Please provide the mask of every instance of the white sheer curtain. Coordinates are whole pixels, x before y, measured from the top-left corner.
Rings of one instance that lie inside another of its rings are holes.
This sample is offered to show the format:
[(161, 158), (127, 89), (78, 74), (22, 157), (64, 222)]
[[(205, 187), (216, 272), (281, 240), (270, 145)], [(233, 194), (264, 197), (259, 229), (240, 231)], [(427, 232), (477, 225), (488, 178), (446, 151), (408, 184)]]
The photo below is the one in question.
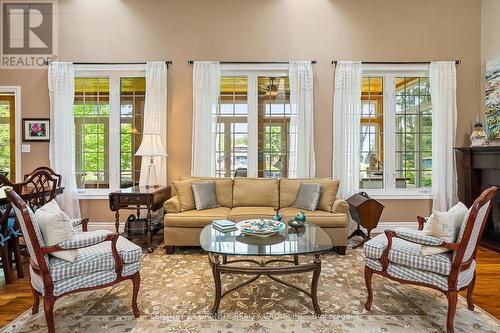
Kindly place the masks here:
[(361, 109), (361, 95), (362, 67), (361, 62), (341, 61), (337, 63), (335, 75), (334, 105), (333, 116), (333, 177), (340, 180), (340, 197), (346, 198), (355, 193), (359, 186), (360, 154), (360, 131)]
[(433, 209), (437, 210), (446, 211), (458, 202), (457, 193), (457, 179), (455, 158), (453, 149), (455, 141), (457, 121), (456, 86), (456, 70), (455, 61), (447, 62), (432, 62), (429, 71), (429, 75), (432, 105), (432, 179), (433, 201)]
[(75, 151), (74, 144), (74, 118), (73, 114), (74, 94), (74, 71), (73, 64), (68, 62), (53, 62), (49, 64), (48, 77), (48, 81), (50, 104), (50, 127), (51, 131), (49, 149), (49, 158), (51, 168), (62, 176), (62, 185), (65, 188), (62, 194), (57, 196), (56, 199), (65, 213), (72, 218), (80, 218), (80, 211), (77, 188), (74, 169)]
[(192, 157), (191, 174), (194, 176), (215, 176), (215, 161), (216, 139), (215, 126), (216, 128), (216, 111), (218, 106), (220, 91), (220, 80), (221, 74), (219, 62), (201, 61), (196, 61), (193, 67), (193, 114), (192, 137)]
[(288, 178), (308, 178), (315, 177), (315, 162), (314, 139), (313, 76), (312, 66), (310, 61), (291, 61), (289, 67), (290, 93), (291, 116), (290, 119), (290, 151), (288, 165)]
[[(143, 135), (159, 134), (163, 145), (166, 151), (167, 125), (167, 64), (163, 61), (161, 62), (148, 62), (146, 66), (146, 94), (144, 110), (144, 118)], [(166, 156), (157, 156), (153, 158), (159, 186), (167, 184), (167, 163)], [(148, 167), (150, 162), (150, 156), (143, 156), (142, 159), (139, 185), (144, 186), (147, 180)]]

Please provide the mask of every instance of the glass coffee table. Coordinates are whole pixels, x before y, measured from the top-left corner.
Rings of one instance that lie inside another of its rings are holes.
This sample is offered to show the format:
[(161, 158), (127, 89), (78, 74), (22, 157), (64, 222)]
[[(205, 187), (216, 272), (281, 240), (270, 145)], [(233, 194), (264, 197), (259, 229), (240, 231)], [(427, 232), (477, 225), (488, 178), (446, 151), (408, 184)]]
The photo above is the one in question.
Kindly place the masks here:
[[(221, 299), (228, 294), (256, 280), (261, 276), (267, 276), (271, 279), (286, 286), (294, 288), (311, 297), (314, 310), (317, 315), (322, 314), (317, 299), (317, 290), (321, 267), (320, 253), (332, 249), (333, 245), (330, 236), (317, 225), (310, 223), (305, 223), (304, 227), (297, 229), (289, 227), (277, 234), (264, 238), (246, 235), (236, 231), (224, 233), (217, 231), (209, 223), (202, 231), (200, 235), (201, 247), (207, 252), (215, 283), (215, 297), (212, 314), (217, 315)], [(310, 291), (298, 286), (293, 285), (277, 277), (283, 275), (307, 273), (313, 272)], [(250, 275), (252, 277), (227, 290), (222, 291), (221, 274)], [(299, 255), (314, 254), (314, 260), (302, 263), (299, 262)], [(259, 257), (265, 256), (272, 258), (259, 260), (249, 257)], [(247, 265), (238, 265), (242, 263), (247, 263)], [(286, 258), (290, 256), (294, 259)], [(237, 257), (232, 259), (227, 257)]]

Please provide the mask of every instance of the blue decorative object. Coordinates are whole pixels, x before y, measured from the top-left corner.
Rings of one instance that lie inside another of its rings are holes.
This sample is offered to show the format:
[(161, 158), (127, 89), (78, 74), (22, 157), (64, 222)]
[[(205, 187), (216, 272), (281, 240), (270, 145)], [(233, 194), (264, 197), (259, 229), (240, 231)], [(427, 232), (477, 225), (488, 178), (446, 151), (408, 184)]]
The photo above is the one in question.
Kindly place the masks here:
[(276, 213), (273, 217), (273, 220), (278, 221), (282, 221), (282, 215), (278, 212), (280, 211), (276, 211)]
[(301, 222), (305, 222), (306, 220), (306, 214), (305, 216), (304, 212), (300, 212), (295, 216), (295, 220)]

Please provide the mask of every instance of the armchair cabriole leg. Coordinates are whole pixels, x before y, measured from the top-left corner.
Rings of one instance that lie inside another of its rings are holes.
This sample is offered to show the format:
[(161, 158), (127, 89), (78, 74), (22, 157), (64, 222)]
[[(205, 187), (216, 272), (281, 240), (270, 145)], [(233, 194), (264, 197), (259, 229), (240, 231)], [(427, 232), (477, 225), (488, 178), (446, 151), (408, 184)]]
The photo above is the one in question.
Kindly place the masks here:
[(48, 333), (55, 333), (54, 315), (53, 312), (55, 300), (55, 297), (53, 296), (46, 295), (44, 298), (44, 313), (46, 321)]
[(473, 295), (473, 291), (475, 286), (476, 278), (476, 272), (474, 272), (474, 275), (472, 280), (467, 289), (467, 299), (468, 309), (472, 311), (474, 310)]
[(452, 291), (448, 291), (446, 295), (448, 300), (447, 324), (447, 333), (454, 333), (454, 319), (456, 311), (458, 296), (458, 292), (455, 290), (450, 290)]
[(367, 300), (365, 304), (365, 309), (368, 311), (372, 310), (371, 309), (372, 304), (373, 300), (372, 281), (373, 271), (369, 267), (365, 266), (364, 274), (365, 278), (365, 282), (368, 294)]
[(137, 319), (140, 315), (140, 311), (138, 307), (137, 302), (140, 285), (140, 273), (138, 272), (133, 275), (132, 279), (133, 285), (133, 290), (132, 307), (135, 319), (136, 317)]
[(40, 296), (36, 290), (32, 287), (31, 286), (33, 297), (33, 303), (32, 310), (32, 314), (36, 314), (39, 312), (39, 308)]

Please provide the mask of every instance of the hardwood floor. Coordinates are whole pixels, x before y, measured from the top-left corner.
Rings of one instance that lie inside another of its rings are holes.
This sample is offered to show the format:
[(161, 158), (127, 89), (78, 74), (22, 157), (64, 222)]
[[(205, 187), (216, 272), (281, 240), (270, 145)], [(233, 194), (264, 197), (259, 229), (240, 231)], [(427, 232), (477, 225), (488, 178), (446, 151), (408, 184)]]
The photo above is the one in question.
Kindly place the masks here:
[[(500, 254), (480, 246), (477, 256), (477, 277), (476, 286), (474, 292), (474, 300), (475, 304), (491, 314), (495, 317), (500, 320)], [(0, 273), (0, 327), (4, 326), (30, 308), (32, 304), (32, 296), (29, 281), (29, 276), (27, 267), (25, 267), (25, 278), (20, 280), (15, 277), (13, 285), (6, 286), (4, 280), (2, 273)]]

